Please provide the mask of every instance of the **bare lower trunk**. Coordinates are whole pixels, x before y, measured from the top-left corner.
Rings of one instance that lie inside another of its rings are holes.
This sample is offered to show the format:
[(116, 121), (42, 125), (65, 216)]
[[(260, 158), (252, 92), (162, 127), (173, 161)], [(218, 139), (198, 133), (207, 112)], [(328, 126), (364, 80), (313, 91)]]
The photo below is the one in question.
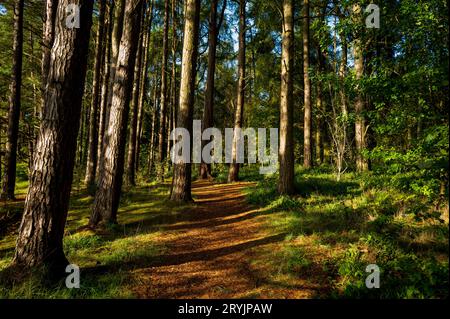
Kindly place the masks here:
[[(104, 136), (108, 128), (110, 112), (111, 111), (113, 94), (114, 94), (113, 89), (117, 65), (118, 67), (117, 61), (119, 53), (119, 48), (121, 40), (123, 30), (124, 14), (125, 4), (125, 0), (115, 0), (114, 15), (114, 23), (112, 31), (111, 40), (111, 59), (109, 81), (106, 100), (105, 104), (104, 117), (104, 128), (102, 128), (103, 139), (101, 141), (102, 149), (103, 147)], [(101, 173), (100, 171), (103, 166), (104, 155), (103, 148), (99, 156), (98, 161), (97, 178)]]
[[(361, 86), (359, 83), (357, 89), (358, 90), (356, 99), (355, 104), (355, 131), (356, 153), (356, 168), (358, 172), (368, 171), (368, 162), (365, 158), (363, 154), (366, 148), (366, 124), (364, 115), (365, 105), (365, 100), (363, 95), (361, 91)], [(361, 81), (363, 77), (364, 73), (364, 58), (363, 56), (361, 39), (357, 38), (354, 41), (354, 60), (356, 79), (357, 81)], [(359, 17), (361, 9), (359, 5), (355, 5), (353, 8), (355, 14)]]
[(147, 88), (148, 78), (148, 70), (150, 50), (150, 40), (151, 30), (153, 19), (153, 14), (154, 0), (152, 0), (150, 6), (148, 10), (148, 21), (146, 24), (145, 32), (144, 51), (144, 57), (142, 74), (140, 87), (139, 106), (138, 120), (137, 137), (136, 135), (135, 171), (138, 172), (139, 168), (140, 160), (140, 156), (141, 142), (143, 130), (144, 108), (144, 103), (146, 99)]
[[(221, 23), (222, 23), (226, 6), (226, 1), (224, 1), (219, 23), (217, 25), (217, 18), (218, 0), (213, 0), (211, 4), (209, 24), (209, 30), (208, 41), (209, 45), (208, 52), (208, 62), (207, 79), (205, 91), (205, 99), (203, 117), (202, 128), (205, 129), (213, 127), (214, 123), (214, 115), (213, 117), (214, 103), (215, 77), (216, 61), (216, 54), (218, 34), (220, 30)], [(200, 165), (199, 176), (200, 178), (205, 179), (211, 177), (211, 165), (204, 162), (202, 156), (202, 161)], [(210, 142), (210, 140), (202, 140), (202, 148)]]
[(14, 27), (13, 56), (12, 79), (10, 86), (10, 93), (8, 119), (8, 124), (6, 150), (6, 162), (1, 195), (1, 199), (14, 199), (16, 173), (17, 155), (18, 137), (21, 102), (22, 68), (23, 38), (23, 26), (24, 0), (15, 0), (14, 5)]
[[(194, 102), (195, 82), (198, 48), (199, 18), (200, 12), (200, 0), (186, 0), (183, 51), (180, 90), (180, 104), (177, 123), (180, 127), (186, 128), (192, 137), (192, 124)], [(178, 202), (192, 201), (191, 190), (191, 163), (174, 163), (174, 169), (170, 200)], [(191, 145), (190, 149), (192, 149), (192, 138), (190, 138), (189, 144)]]
[(52, 51), (49, 67), (47, 88), (44, 95), (43, 114), (30, 183), (25, 203), (23, 216), (19, 231), (14, 259), (15, 264), (28, 268), (43, 264), (50, 266), (59, 272), (63, 272), (67, 262), (63, 250), (63, 242), (64, 228), (66, 221), (73, 174), (77, 134), (78, 130), (86, 69), (89, 38), (91, 23), (93, 2), (88, 0), (80, 0), (75, 2), (80, 6), (81, 25), (79, 29), (67, 29), (64, 23), (66, 16), (64, 8), (75, 1), (69, 0), (61, 0), (56, 18), (55, 41)]
[(123, 33), (117, 63), (113, 88), (113, 95), (108, 127), (103, 140), (103, 148), (104, 158), (101, 165), (99, 180), (90, 221), (90, 226), (95, 226), (101, 221), (108, 223), (117, 223), (117, 215), (123, 178), (125, 151), (126, 133), (133, 81), (134, 70), (136, 58), (136, 54), (139, 38), (140, 24), (143, 4), (143, 0), (131, 0), (126, 2), (125, 8)]
[(240, 137), (236, 130), (242, 127), (245, 95), (245, 54), (246, 49), (245, 36), (246, 23), (245, 10), (246, 0), (240, 0), (239, 5), (239, 42), (238, 65), (238, 77), (237, 100), (235, 115), (234, 131), (235, 133), (233, 138), (232, 153), (232, 162), (230, 166), (228, 177), (228, 182), (234, 182), (238, 181), (240, 164), (236, 162), (237, 154), (237, 147)]
[(105, 29), (108, 33), (105, 45), (105, 51), (106, 55), (105, 59), (102, 83), (101, 95), (100, 104), (99, 125), (98, 132), (97, 155), (96, 171), (95, 175), (97, 178), (99, 174), (100, 160), (102, 153), (102, 144), (105, 130), (106, 122), (106, 118), (108, 98), (109, 93), (110, 89), (111, 67), (112, 59), (112, 38), (113, 24), (114, 2), (107, 5), (107, 19), (105, 22)]
[[(135, 186), (136, 184), (135, 172), (136, 154), (136, 144), (138, 124), (139, 100), (140, 92), (141, 74), (142, 74), (141, 70), (143, 61), (142, 60), (142, 56), (144, 37), (144, 28), (142, 27), (141, 29), (139, 45), (137, 52), (136, 59), (136, 63), (134, 73), (134, 82), (136, 83), (134, 86), (132, 96), (132, 114), (130, 126), (130, 130), (128, 146), (127, 169), (127, 176), (129, 185)], [(142, 15), (141, 22), (142, 26), (144, 26), (144, 15)]]
[(280, 167), (279, 174), (278, 190), (280, 194), (292, 194), (294, 191), (294, 153), (293, 130), (293, 107), (292, 103), (293, 83), (292, 69), (293, 61), (293, 13), (294, 15), (292, 0), (284, 0), (283, 5), (282, 41), (281, 74), (280, 125), (280, 134), (279, 163)]
[(89, 133), (88, 149), (87, 158), (85, 180), (85, 184), (89, 186), (94, 184), (96, 170), (98, 149), (98, 120), (100, 104), (101, 73), (102, 62), (102, 58), (104, 55), (104, 40), (105, 22), (106, 0), (99, 0), (99, 23), (97, 33), (95, 55), (94, 71), (92, 87), (92, 100), (90, 112)]
[(303, 9), (303, 63), (304, 85), (304, 167), (308, 168), (312, 167), (312, 140), (311, 127), (312, 121), (311, 98), (311, 83), (309, 75), (309, 37), (310, 39), (309, 30), (309, 0), (304, 0)]
[(163, 52), (161, 72), (161, 91), (160, 102), (161, 106), (160, 113), (159, 143), (158, 162), (159, 165), (158, 170), (158, 178), (163, 181), (164, 177), (164, 163), (166, 156), (166, 128), (167, 106), (168, 102), (167, 95), (167, 78), (168, 50), (168, 42), (169, 20), (169, 0), (165, 0), (164, 17), (163, 42)]

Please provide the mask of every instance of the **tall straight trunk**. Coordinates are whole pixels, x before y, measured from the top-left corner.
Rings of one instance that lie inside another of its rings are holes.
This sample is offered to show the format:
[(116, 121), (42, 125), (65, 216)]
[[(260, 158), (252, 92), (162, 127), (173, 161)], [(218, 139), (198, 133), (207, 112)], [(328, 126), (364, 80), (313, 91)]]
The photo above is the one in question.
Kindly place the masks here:
[(141, 16), (141, 27), (140, 38), (138, 47), (137, 51), (134, 74), (134, 81), (135, 83), (132, 94), (132, 110), (131, 108), (132, 114), (130, 128), (128, 147), (127, 168), (127, 174), (128, 184), (134, 186), (136, 185), (135, 173), (136, 151), (136, 144), (139, 106), (140, 86), (141, 82), (142, 66), (142, 54), (144, 46), (144, 38), (145, 16), (143, 13)]
[(97, 159), (95, 176), (98, 177), (99, 174), (100, 160), (102, 152), (102, 143), (105, 129), (106, 121), (106, 117), (108, 98), (110, 88), (109, 84), (111, 75), (112, 51), (112, 34), (113, 28), (114, 6), (114, 1), (107, 3), (105, 26), (105, 30), (107, 30), (107, 34), (105, 42), (105, 55), (103, 69), (104, 67), (103, 73), (100, 103), (99, 121), (98, 128), (97, 156)]
[(304, 0), (303, 5), (303, 65), (304, 87), (304, 167), (308, 168), (312, 167), (312, 136), (311, 132), (312, 122), (311, 97), (311, 81), (309, 75), (309, 41), (310, 37), (309, 26), (309, 0)]
[[(367, 171), (369, 168), (367, 159), (364, 158), (363, 153), (366, 148), (366, 125), (364, 116), (365, 106), (365, 99), (361, 90), (361, 86), (359, 83), (357, 89), (357, 94), (355, 102), (355, 131), (356, 153), (356, 168), (358, 172)], [(353, 41), (354, 57), (354, 63), (356, 79), (358, 81), (362, 80), (364, 73), (364, 60), (361, 39), (357, 37)], [(361, 6), (357, 4), (353, 6), (353, 11), (355, 15), (355, 19), (359, 22), (361, 13)]]
[(150, 135), (149, 145), (148, 162), (148, 174), (150, 178), (152, 171), (154, 163), (154, 157), (155, 141), (156, 135), (157, 113), (157, 75), (155, 75), (153, 93), (153, 100), (152, 117)]
[(96, 42), (94, 68), (92, 88), (92, 102), (90, 108), (89, 136), (85, 180), (87, 186), (93, 185), (95, 181), (95, 177), (97, 161), (98, 148), (98, 128), (99, 124), (98, 120), (100, 104), (101, 74), (102, 62), (104, 54), (104, 44), (105, 22), (106, 0), (98, 0), (99, 8), (99, 19)]
[[(54, 41), (55, 37), (55, 22), (56, 16), (59, 0), (46, 0), (45, 5), (45, 10), (44, 15), (45, 19), (43, 24), (42, 49), (42, 60), (41, 69), (42, 77), (41, 84), (42, 94), (44, 95), (47, 83), (48, 72), (50, 65), (50, 56)], [(43, 112), (39, 109), (39, 113)]]
[(160, 114), (159, 142), (158, 157), (158, 178), (163, 181), (164, 178), (164, 162), (166, 155), (166, 128), (167, 106), (168, 102), (167, 95), (167, 77), (168, 51), (168, 43), (169, 21), (169, 0), (165, 0), (164, 16), (163, 39), (162, 63), (161, 70), (161, 76), (160, 103), (161, 107)]
[(292, 103), (293, 91), (293, 78), (292, 74), (293, 64), (293, 13), (294, 15), (292, 0), (284, 0), (283, 5), (282, 41), (281, 74), (280, 121), (280, 136), (279, 159), (280, 167), (278, 189), (280, 194), (290, 194), (294, 193), (294, 152), (293, 129), (293, 107)]
[(340, 64), (339, 69), (339, 78), (341, 83), (340, 92), (341, 111), (344, 117), (344, 120), (347, 120), (348, 114), (345, 87), (345, 79), (347, 71), (347, 58), (348, 52), (347, 41), (345, 37), (345, 35), (341, 35), (342, 42), (341, 44), (342, 52), (341, 56), (342, 55)]
[(147, 88), (148, 84), (148, 70), (150, 50), (151, 46), (150, 45), (151, 27), (152, 29), (153, 14), (154, 0), (152, 0), (149, 8), (147, 14), (147, 19), (145, 30), (144, 46), (143, 48), (144, 56), (142, 73), (140, 86), (139, 107), (138, 118), (137, 137), (136, 135), (135, 170), (137, 173), (139, 169), (141, 142), (143, 131), (144, 107), (144, 103), (146, 99)]
[[(53, 270), (64, 273), (65, 267), (68, 263), (63, 251), (63, 239), (73, 175), (77, 135), (79, 124), (87, 62), (89, 37), (92, 21), (93, 2), (89, 0), (60, 0), (58, 7), (55, 26), (55, 40), (51, 53), (48, 76), (47, 88), (44, 95), (43, 114), (34, 160), (34, 164), (27, 195), (15, 251), (14, 263), (25, 268), (29, 268), (43, 264), (47, 265)], [(78, 3), (80, 10), (80, 28), (69, 29), (65, 25), (66, 14), (65, 9), (70, 3)]]
[[(324, 138), (326, 130), (325, 124), (326, 104), (323, 94), (324, 89), (322, 80), (317, 81), (317, 88), (316, 107), (318, 112), (318, 116), (316, 118), (316, 155), (317, 161), (319, 165), (323, 164), (324, 160)], [(322, 51), (322, 49), (318, 41), (317, 46), (318, 72), (320, 77), (325, 70), (326, 58), (326, 53)], [(323, 26), (324, 19), (321, 24)]]
[[(226, 0), (224, 2), (222, 9), (219, 23), (217, 25), (217, 18), (218, 0), (212, 0), (211, 5), (209, 22), (208, 49), (208, 56), (207, 79), (205, 91), (205, 98), (202, 125), (203, 129), (213, 127), (214, 123), (214, 118), (213, 116), (214, 104), (215, 76), (216, 62), (216, 52), (218, 35), (223, 19), (226, 6)], [(203, 156), (199, 173), (200, 178), (205, 179), (211, 176), (211, 165), (203, 162)], [(210, 142), (209, 140), (202, 140), (202, 149), (206, 144)]]
[(240, 163), (236, 163), (237, 153), (237, 147), (240, 137), (236, 130), (242, 128), (245, 93), (245, 56), (246, 46), (245, 39), (246, 21), (245, 10), (246, 0), (239, 0), (239, 42), (238, 65), (238, 77), (237, 102), (235, 112), (235, 119), (234, 126), (235, 132), (233, 137), (232, 154), (232, 162), (230, 166), (228, 177), (228, 182), (236, 182), (239, 178), (239, 171)]
[(177, 45), (178, 41), (177, 36), (177, 12), (178, 0), (172, 0), (171, 3), (172, 34), (171, 54), (172, 58), (172, 66), (170, 86), (170, 111), (168, 137), (167, 154), (169, 154), (172, 146), (172, 142), (170, 139), (170, 133), (172, 129), (176, 127), (177, 105), (177, 86), (178, 88), (177, 77), (176, 63), (177, 55)]
[(113, 95), (108, 127), (103, 140), (103, 148), (104, 158), (101, 165), (98, 187), (94, 201), (93, 208), (90, 220), (90, 225), (95, 226), (101, 221), (108, 223), (116, 223), (121, 190), (123, 179), (125, 153), (126, 135), (129, 111), (129, 107), (133, 85), (133, 78), (139, 39), (140, 24), (143, 5), (143, 0), (128, 0), (125, 6), (123, 34), (121, 40), (113, 88)]
[[(190, 134), (190, 138), (189, 143), (192, 150), (192, 125), (195, 89), (195, 81), (197, 65), (199, 29), (200, 0), (186, 0), (185, 11), (185, 17), (182, 64), (180, 88), (180, 101), (177, 125), (188, 130)], [(187, 163), (174, 163), (174, 167), (172, 185), (170, 199), (176, 202), (181, 202), (192, 201), (191, 190), (191, 162)]]
[(20, 110), (21, 106), (21, 97), (23, 50), (23, 26), (24, 4), (24, 0), (15, 0), (14, 5), (14, 32), (13, 49), (12, 78), (10, 86), (10, 93), (8, 119), (7, 139), (6, 148), (6, 162), (1, 195), (1, 199), (15, 199), (15, 185), (16, 175), (17, 153)]
[(110, 113), (111, 112), (113, 95), (114, 95), (113, 89), (115, 78), (116, 71), (118, 64), (117, 62), (119, 53), (119, 48), (123, 31), (124, 21), (125, 6), (126, 2), (125, 0), (115, 0), (114, 3), (114, 23), (112, 31), (111, 42), (111, 59), (108, 92), (107, 99), (105, 104), (106, 106), (104, 112), (104, 128), (102, 128), (102, 133), (103, 137), (100, 144), (102, 148), (98, 161), (97, 178), (101, 173), (101, 169), (103, 166), (104, 157), (103, 146), (104, 136), (108, 128)]

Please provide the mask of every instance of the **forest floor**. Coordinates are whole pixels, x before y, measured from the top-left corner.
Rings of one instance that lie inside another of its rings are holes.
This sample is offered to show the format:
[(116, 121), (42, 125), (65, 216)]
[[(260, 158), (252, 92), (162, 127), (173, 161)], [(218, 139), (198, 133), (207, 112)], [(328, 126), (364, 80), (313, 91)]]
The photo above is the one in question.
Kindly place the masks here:
[(207, 181), (198, 181), (193, 184), (193, 195), (195, 199), (195, 208), (183, 212), (183, 220), (163, 227), (162, 236), (154, 239), (166, 247), (167, 253), (158, 257), (155, 265), (135, 270), (132, 275), (139, 284), (133, 289), (138, 297), (147, 298), (246, 298), (250, 297), (267, 298), (305, 298), (314, 296), (319, 291), (327, 288), (323, 279), (323, 273), (319, 271), (315, 276), (308, 275), (285, 284), (271, 282), (267, 275), (278, 271), (269, 265), (256, 263), (262, 250), (274, 252), (280, 249), (280, 244), (286, 237), (285, 233), (273, 234), (264, 228), (265, 216), (260, 209), (249, 205), (246, 201), (244, 190), (249, 187), (254, 187), (255, 183), (214, 184)]
[[(296, 195), (289, 197), (276, 195), (276, 176), (261, 177), (256, 169), (244, 168), (240, 175), (245, 182), (226, 184), (221, 172), (216, 176), (215, 181), (194, 181), (192, 190), (195, 202), (181, 206), (168, 201), (170, 183), (146, 183), (141, 180), (138, 187), (124, 187), (118, 215), (118, 225), (105, 229), (93, 230), (86, 228), (93, 199), (75, 178), (64, 240), (64, 249), (69, 261), (81, 267), (81, 289), (66, 289), (64, 282), (44, 286), (38, 276), (31, 276), (29, 280), (11, 287), (0, 284), (0, 298), (343, 298), (440, 298), (448, 296), (448, 263), (449, 249), (448, 202), (441, 203), (439, 211), (435, 211), (435, 204), (418, 195), (392, 188), (377, 175), (360, 177), (347, 173), (339, 183), (329, 172), (296, 170)], [(15, 202), (0, 202), (0, 274), (11, 262), (26, 191), (26, 177), (19, 179), (17, 190), (18, 198)], [(381, 271), (381, 289), (367, 289), (365, 284), (366, 268), (370, 264), (377, 264)]]

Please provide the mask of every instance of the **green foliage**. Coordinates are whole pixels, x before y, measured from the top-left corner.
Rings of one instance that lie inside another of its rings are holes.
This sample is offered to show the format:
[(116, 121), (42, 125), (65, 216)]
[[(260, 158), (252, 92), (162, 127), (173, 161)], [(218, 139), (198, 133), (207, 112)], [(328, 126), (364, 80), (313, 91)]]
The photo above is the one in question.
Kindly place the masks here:
[[(296, 195), (291, 197), (277, 195), (275, 178), (260, 181), (256, 187), (249, 188), (247, 198), (251, 203), (265, 206), (271, 217), (268, 229), (274, 232), (283, 232), (288, 235), (282, 245), (282, 254), (277, 257), (280, 271), (302, 278), (308, 274), (317, 274), (317, 268), (308, 255), (325, 247), (333, 256), (322, 261), (327, 272), (330, 291), (325, 295), (337, 298), (443, 298), (448, 296), (448, 220), (442, 220), (442, 211), (436, 212), (427, 198), (408, 189), (400, 188), (386, 182), (385, 178), (374, 174), (358, 175), (344, 173), (342, 182), (336, 182), (332, 173), (322, 169), (305, 170), (296, 168), (296, 187), (301, 196)], [(368, 289), (365, 284), (365, 279), (370, 274), (365, 271), (368, 264), (377, 264), (381, 270), (381, 289)], [(396, 176), (408, 176), (407, 173), (398, 172)], [(299, 248), (298, 242), (309, 244)]]

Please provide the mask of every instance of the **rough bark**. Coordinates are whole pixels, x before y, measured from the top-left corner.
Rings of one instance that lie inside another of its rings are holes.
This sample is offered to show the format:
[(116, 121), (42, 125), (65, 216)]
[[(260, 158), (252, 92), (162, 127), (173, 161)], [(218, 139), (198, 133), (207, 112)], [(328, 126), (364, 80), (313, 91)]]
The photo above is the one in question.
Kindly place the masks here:
[(42, 55), (42, 62), (41, 66), (42, 74), (42, 86), (41, 86), (43, 94), (44, 94), (46, 88), (47, 80), (48, 73), (50, 65), (50, 56), (52, 47), (54, 42), (55, 32), (55, 22), (57, 9), (59, 0), (46, 0), (45, 5), (45, 10), (44, 14), (45, 20), (43, 24)]
[(97, 158), (95, 177), (99, 175), (100, 160), (102, 149), (102, 142), (103, 140), (106, 122), (106, 116), (108, 97), (109, 92), (110, 88), (109, 86), (111, 73), (112, 53), (112, 39), (113, 21), (114, 5), (114, 1), (107, 4), (105, 26), (105, 30), (107, 30), (107, 36), (105, 42), (105, 55), (103, 69), (103, 73), (101, 93), (100, 100), (100, 108), (98, 126)]
[(147, 14), (148, 20), (146, 24), (145, 33), (145, 38), (143, 51), (144, 55), (143, 67), (141, 79), (140, 89), (139, 104), (138, 123), (136, 140), (135, 165), (135, 171), (138, 172), (139, 168), (140, 161), (139, 160), (140, 156), (141, 142), (143, 131), (144, 107), (144, 103), (146, 99), (146, 95), (148, 83), (148, 70), (150, 51), (150, 40), (151, 30), (153, 19), (153, 14), (154, 0), (152, 0)]
[(92, 99), (90, 109), (89, 134), (88, 148), (86, 165), (85, 184), (89, 186), (94, 185), (95, 179), (98, 150), (98, 139), (99, 117), (100, 102), (101, 76), (102, 61), (104, 54), (104, 39), (105, 27), (106, 5), (106, 0), (98, 0), (99, 17), (98, 28), (96, 38), (95, 58), (94, 67), (92, 89)]
[(164, 161), (166, 157), (166, 141), (167, 143), (166, 131), (167, 103), (168, 105), (167, 92), (167, 77), (168, 51), (168, 43), (169, 21), (169, 0), (165, 0), (164, 15), (163, 41), (161, 73), (160, 106), (161, 104), (160, 115), (160, 119), (158, 151), (158, 179), (163, 181), (164, 177)]
[(15, 0), (14, 5), (14, 28), (13, 51), (12, 74), (12, 78), (10, 86), (10, 93), (8, 119), (7, 137), (5, 162), (6, 164), (3, 179), (1, 198), (4, 199), (15, 199), (15, 192), (16, 168), (17, 160), (17, 154), (19, 122), (21, 103), (22, 67), (23, 57), (22, 59), (23, 47), (23, 26), (24, 4), (24, 0)]
[[(186, 0), (185, 13), (182, 66), (180, 88), (180, 102), (177, 123), (178, 126), (185, 128), (189, 131), (191, 137), (189, 142), (192, 150), (192, 123), (194, 103), (196, 70), (198, 50), (199, 17), (200, 13), (200, 0)], [(170, 200), (177, 202), (181, 202), (192, 201), (191, 190), (191, 163), (174, 163), (174, 167), (171, 193)]]
[[(365, 99), (361, 90), (361, 85), (357, 84), (357, 94), (355, 102), (355, 132), (356, 154), (356, 168), (358, 172), (368, 171), (368, 161), (364, 158), (363, 153), (367, 146), (366, 139), (366, 124), (364, 116), (365, 106)], [(353, 41), (354, 57), (354, 63), (356, 79), (358, 81), (362, 80), (364, 73), (364, 59), (361, 39), (357, 37)], [(359, 20), (361, 12), (361, 7), (357, 3), (353, 8), (356, 20)]]
[[(211, 5), (209, 23), (208, 46), (208, 57), (207, 78), (205, 92), (205, 96), (204, 109), (202, 123), (202, 128), (206, 129), (214, 126), (214, 118), (213, 114), (214, 106), (215, 80), (216, 58), (216, 52), (218, 36), (223, 19), (226, 6), (226, 0), (224, 2), (221, 13), (219, 23), (217, 23), (217, 18), (218, 0), (212, 0)], [(211, 164), (204, 163), (202, 157), (202, 163), (200, 164), (199, 177), (203, 179), (209, 178), (211, 175)], [(210, 142), (210, 140), (202, 140), (202, 148)]]
[(236, 182), (239, 178), (239, 173), (240, 163), (236, 163), (237, 151), (237, 145), (238, 145), (240, 136), (236, 132), (237, 129), (242, 127), (245, 95), (245, 66), (246, 44), (245, 40), (246, 26), (245, 8), (246, 2), (245, 0), (239, 0), (239, 41), (238, 64), (238, 77), (237, 100), (235, 112), (235, 119), (234, 126), (235, 132), (233, 137), (232, 154), (232, 162), (230, 166), (228, 177), (228, 182)]
[(140, 38), (136, 58), (134, 74), (134, 81), (136, 84), (133, 88), (131, 106), (132, 104), (131, 113), (131, 119), (128, 146), (127, 169), (127, 176), (128, 184), (134, 186), (136, 185), (135, 174), (136, 152), (136, 142), (138, 126), (139, 99), (140, 93), (140, 89), (142, 70), (142, 54), (144, 47), (144, 15), (142, 15), (141, 20), (142, 29), (141, 27)]
[(106, 98), (105, 105), (103, 112), (103, 116), (102, 121), (104, 125), (100, 130), (100, 134), (102, 138), (99, 143), (101, 148), (98, 159), (96, 176), (98, 177), (100, 174), (101, 167), (103, 167), (102, 163), (104, 159), (103, 146), (104, 136), (108, 126), (109, 122), (109, 117), (111, 109), (112, 103), (113, 93), (113, 87), (114, 83), (120, 44), (123, 30), (125, 4), (125, 0), (114, 0), (114, 22), (111, 37), (111, 46), (110, 69), (109, 80)]
[(309, 74), (309, 42), (310, 38), (309, 25), (309, 0), (304, 0), (303, 5), (303, 65), (304, 87), (304, 167), (308, 168), (312, 167), (312, 136), (311, 132), (312, 122), (311, 97), (311, 82)]
[(292, 74), (293, 64), (293, 7), (292, 0), (283, 0), (283, 7), (282, 40), (281, 76), (280, 121), (280, 135), (279, 158), (279, 163), (280, 167), (278, 189), (280, 194), (292, 194), (294, 191), (294, 152), (293, 129), (293, 78)]
[(131, 0), (126, 2), (125, 8), (123, 33), (120, 46), (113, 88), (113, 95), (108, 127), (104, 134), (103, 147), (104, 158), (101, 165), (98, 187), (94, 201), (93, 208), (90, 220), (90, 225), (95, 226), (101, 221), (108, 223), (116, 223), (121, 190), (123, 179), (125, 153), (126, 135), (129, 111), (129, 107), (133, 85), (134, 70), (138, 45), (140, 25), (143, 4), (143, 0)]
[[(92, 10), (93, 2), (89, 0), (60, 0), (57, 12), (55, 30), (55, 43), (52, 48), (48, 76), (47, 88), (44, 95), (43, 113), (34, 161), (33, 171), (31, 177), (22, 220), (19, 230), (14, 260), (15, 264), (27, 268), (44, 264), (57, 271), (63, 271), (67, 263), (63, 250), (63, 242), (64, 228), (66, 221), (73, 174), (76, 146), (87, 61), (89, 37), (92, 19)], [(79, 4), (81, 23), (79, 29), (68, 29), (65, 24), (66, 14), (64, 8), (71, 3)]]

